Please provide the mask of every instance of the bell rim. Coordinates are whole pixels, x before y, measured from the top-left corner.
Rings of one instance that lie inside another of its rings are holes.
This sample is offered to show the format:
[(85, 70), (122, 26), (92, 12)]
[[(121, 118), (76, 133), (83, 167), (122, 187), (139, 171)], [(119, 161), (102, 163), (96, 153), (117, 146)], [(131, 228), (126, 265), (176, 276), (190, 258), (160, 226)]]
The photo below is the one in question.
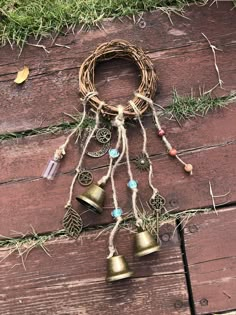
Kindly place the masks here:
[(106, 280), (106, 281), (111, 282), (115, 281), (120, 280), (131, 277), (133, 274), (133, 272), (131, 271), (127, 271), (127, 272), (111, 276), (107, 277)]
[(158, 252), (160, 248), (160, 245), (156, 245), (158, 246), (154, 246), (150, 248), (143, 250), (139, 252), (136, 252), (135, 255), (139, 257), (140, 257), (156, 252)]
[(87, 204), (92, 206), (95, 210), (96, 211), (93, 211), (91, 208), (90, 210), (94, 212), (97, 213), (101, 214), (103, 210), (102, 208), (95, 203), (90, 199), (85, 196), (81, 195), (77, 197), (76, 196), (76, 200), (80, 202), (81, 204), (85, 206), (85, 205), (81, 203), (81, 200), (86, 202)]

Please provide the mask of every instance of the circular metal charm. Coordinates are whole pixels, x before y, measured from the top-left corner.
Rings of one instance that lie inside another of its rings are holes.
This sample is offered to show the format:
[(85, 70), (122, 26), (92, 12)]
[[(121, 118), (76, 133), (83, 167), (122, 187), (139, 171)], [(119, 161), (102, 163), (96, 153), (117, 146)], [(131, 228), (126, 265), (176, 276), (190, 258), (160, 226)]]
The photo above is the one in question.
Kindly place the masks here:
[(143, 152), (142, 154), (137, 157), (134, 162), (136, 166), (136, 168), (140, 170), (141, 171), (145, 171), (149, 170), (150, 164), (150, 163), (147, 157)]
[(78, 175), (78, 179), (79, 183), (83, 186), (90, 186), (88, 185), (92, 184), (93, 180), (93, 176), (91, 172), (86, 170), (81, 170), (81, 171)]
[(109, 129), (105, 128), (100, 128), (96, 133), (96, 138), (99, 143), (103, 144), (108, 143), (111, 139), (111, 131)]
[(166, 203), (166, 202), (165, 198), (161, 196), (161, 195), (157, 193), (154, 197), (149, 200), (149, 204), (152, 209), (156, 211), (159, 211), (163, 209)]

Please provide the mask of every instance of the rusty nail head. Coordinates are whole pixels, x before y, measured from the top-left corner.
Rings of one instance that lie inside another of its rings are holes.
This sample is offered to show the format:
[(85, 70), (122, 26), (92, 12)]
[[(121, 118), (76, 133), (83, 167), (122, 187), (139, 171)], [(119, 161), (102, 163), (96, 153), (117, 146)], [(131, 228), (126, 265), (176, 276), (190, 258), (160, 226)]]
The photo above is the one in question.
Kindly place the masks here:
[(167, 242), (170, 240), (170, 235), (167, 233), (163, 234), (161, 237), (162, 241)]
[(174, 305), (176, 309), (179, 309), (183, 307), (183, 302), (179, 300), (177, 300)]
[(198, 227), (197, 226), (193, 224), (194, 225), (190, 225), (189, 228), (189, 232), (192, 233), (196, 233), (198, 231)]
[(144, 28), (146, 27), (146, 22), (143, 20), (141, 20), (138, 25), (139, 25), (139, 27), (143, 29)]
[(207, 306), (208, 304), (208, 300), (205, 298), (204, 298), (200, 300), (200, 304), (203, 306)]

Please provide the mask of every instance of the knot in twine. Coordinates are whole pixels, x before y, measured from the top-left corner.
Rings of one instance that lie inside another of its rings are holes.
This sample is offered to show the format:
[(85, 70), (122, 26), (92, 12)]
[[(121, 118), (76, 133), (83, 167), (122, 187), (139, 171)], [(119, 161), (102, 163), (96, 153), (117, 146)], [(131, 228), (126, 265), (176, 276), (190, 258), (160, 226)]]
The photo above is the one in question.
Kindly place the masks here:
[(119, 105), (118, 108), (118, 113), (112, 123), (112, 125), (118, 128), (124, 125), (124, 107), (121, 105)]
[(66, 154), (66, 153), (65, 149), (66, 145), (63, 145), (61, 146), (57, 149), (56, 150), (54, 154), (54, 157), (52, 158), (56, 161), (59, 161), (63, 159), (63, 158)]

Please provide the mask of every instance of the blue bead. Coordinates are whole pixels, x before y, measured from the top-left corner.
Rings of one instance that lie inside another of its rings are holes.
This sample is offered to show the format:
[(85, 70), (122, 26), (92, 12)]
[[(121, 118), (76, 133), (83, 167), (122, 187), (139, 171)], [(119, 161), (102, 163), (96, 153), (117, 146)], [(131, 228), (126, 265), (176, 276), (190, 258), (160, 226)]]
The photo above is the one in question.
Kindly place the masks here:
[(116, 218), (121, 216), (123, 212), (121, 208), (117, 208), (113, 210), (111, 214), (112, 216), (112, 217)]
[(137, 181), (133, 180), (130, 180), (127, 185), (129, 185), (127, 186), (131, 189), (133, 189), (137, 188), (138, 184), (137, 186)]
[(110, 149), (109, 152), (110, 157), (113, 158), (117, 158), (119, 155), (119, 153), (117, 149)]

